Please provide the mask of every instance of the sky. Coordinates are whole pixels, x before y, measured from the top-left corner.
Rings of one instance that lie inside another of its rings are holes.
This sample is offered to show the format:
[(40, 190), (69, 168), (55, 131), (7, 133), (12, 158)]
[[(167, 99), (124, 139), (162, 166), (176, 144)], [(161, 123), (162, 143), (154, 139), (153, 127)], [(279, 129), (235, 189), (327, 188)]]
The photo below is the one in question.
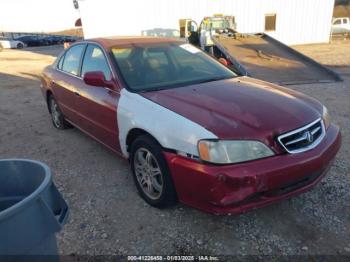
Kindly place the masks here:
[(49, 32), (58, 31), (71, 28), (74, 28), (75, 21), (79, 18), (79, 14), (78, 10), (75, 10), (73, 4), (73, 0), (0, 0), (0, 31), (29, 32)]

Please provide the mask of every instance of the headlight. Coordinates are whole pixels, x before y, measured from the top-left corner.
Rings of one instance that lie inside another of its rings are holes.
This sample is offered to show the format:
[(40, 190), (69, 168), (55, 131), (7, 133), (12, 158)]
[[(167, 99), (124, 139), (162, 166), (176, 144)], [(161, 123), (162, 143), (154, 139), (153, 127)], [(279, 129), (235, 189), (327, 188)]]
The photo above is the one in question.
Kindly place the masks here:
[(325, 129), (329, 129), (328, 128), (330, 125), (330, 117), (328, 111), (328, 110), (324, 105), (323, 108), (323, 115), (322, 117), (324, 122), (325, 128)]
[(260, 142), (256, 141), (241, 141), (239, 140), (235, 141), (231, 141), (201, 140), (198, 144), (198, 149), (200, 158), (205, 161), (212, 163), (222, 164), (226, 164), (242, 162), (268, 157), (274, 155), (273, 151), (264, 144)]

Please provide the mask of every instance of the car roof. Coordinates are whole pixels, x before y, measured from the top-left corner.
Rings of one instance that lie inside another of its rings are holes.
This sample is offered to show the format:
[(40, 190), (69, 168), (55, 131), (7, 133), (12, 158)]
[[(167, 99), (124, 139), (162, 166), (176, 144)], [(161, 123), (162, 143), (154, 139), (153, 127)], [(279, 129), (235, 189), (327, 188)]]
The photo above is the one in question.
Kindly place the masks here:
[(133, 44), (147, 44), (168, 43), (183, 43), (184, 41), (179, 38), (175, 38), (155, 37), (105, 37), (103, 38), (97, 38), (84, 40), (80, 42), (94, 42), (99, 44), (104, 47), (104, 48), (109, 49), (116, 46), (128, 45)]

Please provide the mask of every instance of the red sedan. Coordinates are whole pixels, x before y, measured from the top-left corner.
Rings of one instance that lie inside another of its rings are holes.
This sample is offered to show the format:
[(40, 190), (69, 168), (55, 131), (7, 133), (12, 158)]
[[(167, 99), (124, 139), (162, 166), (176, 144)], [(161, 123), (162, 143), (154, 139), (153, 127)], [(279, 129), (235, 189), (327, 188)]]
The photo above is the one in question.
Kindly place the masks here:
[(162, 38), (105, 38), (80, 42), (73, 45), (59, 56), (54, 64), (44, 69), (42, 76), (42, 89), (54, 126), (59, 129), (65, 129), (73, 125), (100, 142), (113, 151), (129, 160), (136, 186), (146, 202), (157, 207), (165, 207), (175, 204), (177, 200), (194, 207), (217, 214), (239, 213), (275, 202), (309, 190), (324, 177), (341, 145), (340, 129), (331, 123), (326, 108), (316, 100), (300, 93), (273, 84), (250, 78), (238, 76), (226, 67), (198, 49), (181, 41)]

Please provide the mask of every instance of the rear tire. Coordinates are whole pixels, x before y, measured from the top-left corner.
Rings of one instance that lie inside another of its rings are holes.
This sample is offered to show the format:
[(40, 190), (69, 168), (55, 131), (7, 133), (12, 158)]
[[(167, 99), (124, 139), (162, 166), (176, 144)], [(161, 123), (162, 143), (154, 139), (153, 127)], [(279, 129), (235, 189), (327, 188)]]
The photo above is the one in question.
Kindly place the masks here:
[(147, 135), (144, 135), (139, 137), (132, 143), (130, 151), (130, 160), (134, 181), (140, 195), (149, 205), (159, 208), (164, 208), (172, 206), (176, 204), (177, 200), (176, 192), (168, 166), (162, 151), (161, 147), (154, 139)]
[(58, 104), (52, 95), (51, 95), (48, 100), (49, 102), (50, 112), (52, 120), (54, 127), (60, 130), (68, 129), (72, 126), (66, 121), (64, 116), (58, 105)]

